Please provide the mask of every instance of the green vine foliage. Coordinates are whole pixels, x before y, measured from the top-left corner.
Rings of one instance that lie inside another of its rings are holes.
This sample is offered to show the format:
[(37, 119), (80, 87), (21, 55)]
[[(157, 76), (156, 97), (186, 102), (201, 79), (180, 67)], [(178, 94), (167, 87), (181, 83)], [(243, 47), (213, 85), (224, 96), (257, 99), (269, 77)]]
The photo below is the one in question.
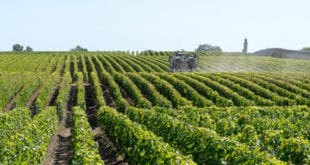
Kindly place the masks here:
[(92, 139), (94, 139), (92, 131), (87, 118), (85, 110), (84, 110), (79, 107), (74, 107), (73, 110), (73, 119), (72, 140), (72, 144), (73, 152), (72, 163), (75, 164), (91, 164), (102, 165), (105, 163), (100, 159), (98, 144)]
[(151, 132), (146, 130), (143, 126), (130, 120), (126, 116), (119, 113), (115, 110), (108, 107), (101, 107), (98, 113), (98, 119), (100, 127), (105, 128), (108, 132), (114, 139), (117, 144), (128, 156), (132, 164), (181, 164), (196, 164), (187, 156), (182, 155), (181, 153), (173, 148), (168, 144)]

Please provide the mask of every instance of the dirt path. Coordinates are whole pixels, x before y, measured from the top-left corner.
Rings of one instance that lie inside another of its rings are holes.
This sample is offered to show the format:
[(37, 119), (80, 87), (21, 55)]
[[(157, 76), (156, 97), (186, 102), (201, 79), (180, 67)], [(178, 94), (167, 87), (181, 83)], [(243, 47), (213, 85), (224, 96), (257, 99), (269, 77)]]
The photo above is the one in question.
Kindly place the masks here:
[(135, 104), (134, 100), (130, 97), (128, 93), (123, 87), (119, 86), (121, 92), (123, 97), (126, 99), (131, 106), (135, 106)]
[[(65, 61), (62, 65), (62, 70), (61, 68), (60, 74), (61, 78), (62, 78), (65, 72), (65, 64), (66, 66)], [(66, 62), (66, 57), (65, 60)]]
[(70, 58), (70, 72), (72, 79), (73, 79), (75, 75), (74, 74), (74, 63), (73, 58), (69, 57), (67, 58)]
[(48, 107), (46, 106), (56, 106), (56, 100), (59, 93), (60, 87), (59, 83), (55, 88), (53, 93), (50, 97), (48, 104), (46, 105), (44, 109)]
[(57, 65), (58, 62), (58, 60), (55, 65), (53, 67), (51, 73), (55, 72), (57, 68), (58, 63)]
[(86, 111), (88, 119), (88, 123), (89, 122), (92, 129), (96, 129), (94, 128), (98, 127), (97, 116), (97, 110), (96, 106), (95, 95), (93, 90), (94, 90), (91, 84), (85, 84), (85, 91)]
[(36, 100), (40, 91), (42, 86), (40, 86), (33, 94), (30, 98), (26, 105), (26, 107), (27, 107), (31, 110), (32, 116), (32, 117), (36, 115), (38, 112), (38, 110), (36, 106)]
[(116, 108), (116, 106), (115, 102), (110, 94), (110, 93), (106, 86), (102, 84), (102, 90), (106, 105), (111, 107), (112, 108)]
[(60, 124), (59, 130), (57, 131), (55, 136), (52, 137), (49, 145), (46, 157), (44, 163), (46, 165), (58, 165), (69, 164), (72, 156), (72, 151), (70, 147), (71, 145), (71, 138), (72, 118), (72, 107), (77, 105), (77, 89), (76, 85), (72, 84), (71, 87), (67, 108), (63, 118), (61, 119)]
[[(87, 117), (93, 131), (95, 139), (95, 141), (97, 141), (99, 148), (99, 153), (102, 159), (107, 165), (121, 165), (128, 164), (128, 161), (126, 161), (125, 156), (119, 153), (118, 149), (115, 146), (110, 140), (103, 130), (102, 130), (98, 127), (97, 116), (97, 105), (95, 97), (95, 93), (92, 84), (85, 84), (85, 93), (86, 109)], [(106, 90), (106, 97), (110, 99), (111, 99), (110, 105), (113, 105), (111, 97), (112, 98)]]
[(124, 154), (120, 153), (116, 146), (113, 144), (109, 138), (104, 130), (102, 130), (98, 127), (92, 132), (94, 133), (95, 141), (97, 141), (99, 146), (99, 152), (102, 160), (104, 160), (105, 164), (108, 165), (128, 165), (129, 163)]
[(14, 108), (14, 102), (19, 93), (22, 91), (23, 87), (22, 85), (19, 90), (16, 92), (14, 94), (6, 106), (3, 110), (5, 112), (10, 110)]

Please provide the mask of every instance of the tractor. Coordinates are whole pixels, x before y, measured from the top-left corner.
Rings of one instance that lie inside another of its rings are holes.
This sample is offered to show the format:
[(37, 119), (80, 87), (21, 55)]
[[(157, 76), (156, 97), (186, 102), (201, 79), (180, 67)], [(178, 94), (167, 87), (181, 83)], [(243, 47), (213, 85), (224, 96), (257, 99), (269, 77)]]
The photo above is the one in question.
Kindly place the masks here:
[(193, 72), (198, 70), (198, 57), (195, 53), (195, 55), (192, 55), (188, 53), (182, 53), (176, 52), (178, 53), (172, 53), (169, 57), (170, 68), (169, 69), (170, 72)]

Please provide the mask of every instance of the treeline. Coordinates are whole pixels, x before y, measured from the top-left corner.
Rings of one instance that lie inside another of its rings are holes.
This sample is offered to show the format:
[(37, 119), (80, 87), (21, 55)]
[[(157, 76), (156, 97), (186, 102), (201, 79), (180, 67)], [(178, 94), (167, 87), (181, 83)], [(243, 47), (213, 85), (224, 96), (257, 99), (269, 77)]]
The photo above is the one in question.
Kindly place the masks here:
[[(29, 46), (26, 46), (25, 50), (24, 47), (24, 46), (20, 44), (17, 43), (12, 46), (12, 51), (15, 52), (21, 52), (25, 51), (28, 52), (32, 52), (33, 50), (33, 48)], [(70, 51), (79, 51), (86, 52), (89, 50), (86, 48), (84, 48), (78, 45), (74, 48), (71, 48)]]

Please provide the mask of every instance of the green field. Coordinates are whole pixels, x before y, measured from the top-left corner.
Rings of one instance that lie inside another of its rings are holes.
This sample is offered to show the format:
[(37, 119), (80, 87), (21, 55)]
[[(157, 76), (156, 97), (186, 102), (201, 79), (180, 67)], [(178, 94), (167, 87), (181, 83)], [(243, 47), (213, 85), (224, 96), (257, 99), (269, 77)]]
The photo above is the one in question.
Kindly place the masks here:
[(194, 73), (169, 73), (169, 52), (157, 52), (134, 55), (124, 52), (54, 52), (8, 53), (2, 52), (0, 58), (0, 164), (114, 164), (282, 164), (310, 164), (310, 60), (299, 60), (262, 57), (232, 53), (217, 54), (209, 53), (199, 53), (199, 71)]

